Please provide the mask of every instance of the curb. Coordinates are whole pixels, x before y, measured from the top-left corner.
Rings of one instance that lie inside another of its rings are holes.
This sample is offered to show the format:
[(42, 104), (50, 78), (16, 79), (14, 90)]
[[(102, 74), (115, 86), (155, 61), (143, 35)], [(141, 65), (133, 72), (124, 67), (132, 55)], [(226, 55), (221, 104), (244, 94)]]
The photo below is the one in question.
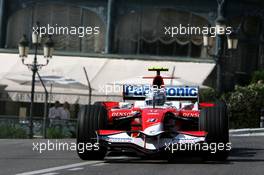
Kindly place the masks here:
[(231, 136), (234, 135), (246, 135), (259, 134), (263, 134), (264, 136), (264, 128), (245, 128), (241, 129), (230, 129), (229, 132)]

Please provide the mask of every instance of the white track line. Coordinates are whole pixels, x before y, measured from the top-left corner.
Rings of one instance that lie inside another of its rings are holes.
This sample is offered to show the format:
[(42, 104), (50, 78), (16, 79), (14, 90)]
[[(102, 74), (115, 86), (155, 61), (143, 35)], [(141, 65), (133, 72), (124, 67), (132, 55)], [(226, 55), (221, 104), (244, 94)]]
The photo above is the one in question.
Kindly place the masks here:
[(88, 162), (84, 162), (72, 164), (66, 165), (55, 167), (49, 168), (33, 171), (27, 172), (16, 174), (17, 175), (33, 175), (47, 173), (60, 170), (68, 169), (82, 166), (94, 164), (103, 162), (101, 161), (90, 161)]
[(78, 171), (84, 169), (83, 167), (78, 167), (76, 168), (68, 169), (68, 171)]
[(50, 173), (40, 174), (43, 175), (55, 175), (60, 173), (57, 173), (53, 172), (55, 173)]
[(97, 163), (99, 164), (90, 165), (93, 166), (101, 166), (109, 164), (107, 163)]

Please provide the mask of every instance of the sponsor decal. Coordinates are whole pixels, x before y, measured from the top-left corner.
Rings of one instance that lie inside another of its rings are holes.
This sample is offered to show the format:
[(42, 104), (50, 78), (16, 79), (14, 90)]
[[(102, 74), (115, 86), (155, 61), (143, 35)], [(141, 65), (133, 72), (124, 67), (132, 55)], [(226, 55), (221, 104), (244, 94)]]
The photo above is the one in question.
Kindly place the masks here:
[(183, 117), (199, 117), (200, 115), (201, 114), (197, 111), (191, 112), (185, 112), (183, 111), (181, 112)]
[(149, 112), (149, 113), (146, 114), (148, 115), (159, 115), (159, 113), (153, 113)]
[(197, 137), (195, 138), (175, 138), (174, 140), (179, 143), (194, 143), (202, 141), (204, 141), (205, 138), (203, 137)]
[(146, 121), (148, 122), (154, 122), (158, 119), (154, 118), (151, 118)]
[[(180, 86), (169, 86), (167, 87), (161, 88), (162, 91), (163, 89), (166, 93), (167, 98), (189, 98), (197, 98), (198, 94), (198, 87)], [(152, 86), (142, 85), (142, 86), (124, 85), (124, 93), (125, 97), (144, 97), (150, 92), (158, 88), (156, 88)]]
[(196, 87), (170, 87), (166, 88), (166, 96), (169, 97), (197, 97), (198, 93), (198, 88)]
[(159, 111), (156, 109), (150, 109), (149, 111), (152, 113), (157, 113)]
[(122, 116), (120, 117), (125, 116), (129, 116), (133, 114), (130, 112), (112, 112), (112, 117), (115, 117)]
[(101, 139), (103, 139), (109, 142), (132, 142), (133, 139), (131, 138), (118, 138), (106, 136), (101, 136)]

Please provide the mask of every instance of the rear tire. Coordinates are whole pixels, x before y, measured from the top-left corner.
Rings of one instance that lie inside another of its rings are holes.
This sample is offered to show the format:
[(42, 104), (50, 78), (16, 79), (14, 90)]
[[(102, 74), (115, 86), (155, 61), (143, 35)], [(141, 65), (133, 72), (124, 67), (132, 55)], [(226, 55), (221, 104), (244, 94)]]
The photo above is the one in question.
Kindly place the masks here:
[[(199, 130), (208, 132), (207, 136), (206, 137), (206, 143), (208, 143), (208, 145), (214, 145), (217, 147), (213, 149), (215, 150), (210, 149), (204, 154), (204, 158), (207, 160), (214, 160), (221, 161), (226, 160), (229, 155), (229, 148), (231, 147), (227, 147), (227, 144), (229, 144), (229, 132), (228, 121), (227, 108), (225, 103), (220, 101), (216, 103), (215, 102), (215, 106), (202, 109), (199, 121)], [(219, 145), (223, 145), (224, 143), (224, 149), (218, 147)], [(216, 153), (211, 153), (214, 152)]]
[[(96, 131), (102, 129), (106, 129), (107, 127), (107, 111), (104, 106), (98, 105), (86, 105), (81, 107), (79, 114), (77, 128), (77, 152), (80, 158), (84, 160), (103, 160), (107, 151), (106, 147), (102, 146), (101, 144), (97, 142), (97, 136)], [(93, 145), (91, 149), (87, 150), (85, 145)]]

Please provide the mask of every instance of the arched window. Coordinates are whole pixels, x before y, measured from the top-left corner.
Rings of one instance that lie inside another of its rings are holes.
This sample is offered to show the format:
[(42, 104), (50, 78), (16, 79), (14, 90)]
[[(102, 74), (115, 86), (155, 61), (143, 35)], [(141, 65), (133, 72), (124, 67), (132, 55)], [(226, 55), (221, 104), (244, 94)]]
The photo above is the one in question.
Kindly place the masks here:
[(175, 26), (179, 27), (181, 25), (187, 27), (199, 27), (201, 28), (208, 25), (208, 21), (201, 17), (196, 15), (189, 12), (178, 11), (171, 9), (146, 9), (139, 11), (132, 11), (126, 15), (122, 15), (118, 18), (115, 30), (115, 53), (132, 54), (138, 54), (161, 55), (175, 56), (194, 57), (206, 57), (205, 53), (202, 46), (202, 35), (176, 35), (173, 37), (165, 35), (165, 31), (164, 27)]
[(53, 39), (55, 43), (55, 50), (90, 53), (97, 52), (104, 52), (105, 32), (105, 27), (102, 21), (99, 16), (95, 13), (89, 10), (81, 8), (62, 4), (46, 3), (44, 4), (37, 4), (33, 6), (22, 9), (11, 15), (8, 20), (7, 33), (6, 44), (6, 48), (16, 48), (19, 40), (23, 34), (28, 34), (26, 35), (31, 37), (32, 27), (38, 20), (41, 26), (47, 26), (48, 24), (53, 27), (67, 27), (71, 30), (71, 27), (77, 28), (80, 27), (99, 27), (100, 34), (83, 35), (85, 37), (79, 37), (80, 35), (76, 34), (66, 35), (68, 34), (53, 35)]

